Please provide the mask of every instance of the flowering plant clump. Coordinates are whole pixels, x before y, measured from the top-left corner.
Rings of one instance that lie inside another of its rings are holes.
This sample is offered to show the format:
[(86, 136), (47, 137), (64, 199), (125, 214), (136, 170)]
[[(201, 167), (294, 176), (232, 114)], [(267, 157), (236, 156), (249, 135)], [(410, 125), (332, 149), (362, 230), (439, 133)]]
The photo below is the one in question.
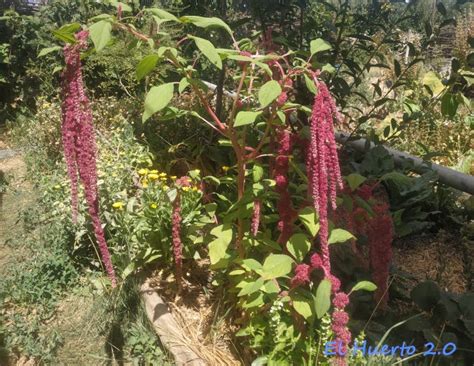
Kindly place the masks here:
[(97, 183), (96, 158), (96, 149), (94, 131), (92, 120), (92, 113), (89, 106), (89, 101), (85, 93), (82, 77), (80, 55), (80, 51), (87, 46), (88, 31), (82, 31), (76, 34), (77, 43), (63, 47), (66, 64), (65, 69), (62, 75), (63, 93), (62, 115), (63, 113), (62, 134), (64, 153), (71, 185), (73, 220), (76, 221), (78, 200), (78, 176), (85, 190), (85, 196), (95, 235), (106, 271), (114, 287), (117, 282), (112, 262), (99, 215), (99, 205)]

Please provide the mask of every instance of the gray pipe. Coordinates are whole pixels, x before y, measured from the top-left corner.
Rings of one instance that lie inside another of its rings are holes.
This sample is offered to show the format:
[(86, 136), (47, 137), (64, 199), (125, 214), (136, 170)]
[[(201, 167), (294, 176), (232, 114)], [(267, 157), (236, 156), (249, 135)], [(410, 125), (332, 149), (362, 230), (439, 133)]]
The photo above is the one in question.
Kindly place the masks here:
[[(440, 182), (451, 187), (470, 194), (474, 194), (474, 176), (465, 174), (443, 166), (434, 163), (424, 162), (421, 158), (384, 146), (384, 147), (393, 158), (396, 164), (400, 164), (404, 161), (409, 160), (413, 162), (415, 172), (421, 173), (428, 167), (438, 173), (439, 179)], [(338, 132), (335, 133), (336, 141), (340, 143), (353, 147), (356, 151), (365, 152), (367, 140), (363, 138), (349, 141), (349, 134), (345, 132)], [(216, 85), (206, 81), (203, 83), (213, 91), (218, 87)], [(235, 98), (235, 93), (230, 91), (224, 90), (224, 95), (231, 98)], [(372, 141), (369, 145), (372, 149), (375, 145)]]

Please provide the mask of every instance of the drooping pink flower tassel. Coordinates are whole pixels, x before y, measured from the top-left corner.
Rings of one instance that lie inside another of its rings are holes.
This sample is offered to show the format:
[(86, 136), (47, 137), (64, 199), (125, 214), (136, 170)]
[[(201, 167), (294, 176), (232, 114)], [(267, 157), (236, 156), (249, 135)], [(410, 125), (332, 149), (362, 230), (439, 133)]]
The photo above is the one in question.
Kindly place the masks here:
[(318, 85), (318, 92), (315, 98), (311, 118), (311, 137), (308, 151), (306, 164), (308, 172), (309, 187), (313, 200), (314, 207), (319, 217), (320, 228), (319, 233), (321, 248), (321, 254), (323, 265), (323, 269), (326, 277), (330, 277), (330, 268), (328, 238), (328, 204), (329, 202), (334, 210), (336, 207), (336, 191), (338, 186), (342, 189), (342, 180), (340, 170), (334, 133), (333, 121), (338, 112), (334, 102), (325, 83), (319, 80)]
[(296, 215), (296, 212), (292, 205), (291, 196), (288, 190), (289, 181), (288, 183), (289, 155), (291, 154), (292, 144), (291, 133), (283, 128), (277, 135), (278, 150), (274, 165), (274, 170), (273, 175), (276, 182), (276, 190), (279, 195), (279, 199), (277, 204), (277, 208), (280, 219), (278, 225), (280, 235), (278, 239), (278, 243), (285, 244), (293, 233), (293, 221)]
[(92, 120), (92, 114), (89, 104), (89, 100), (85, 94), (81, 70), (80, 51), (87, 47), (88, 31), (81, 31), (76, 34), (76, 43), (67, 45), (63, 48), (66, 65), (62, 77), (62, 139), (67, 171), (71, 184), (73, 221), (75, 222), (77, 217), (77, 205), (78, 179), (82, 182), (85, 192), (85, 196), (102, 260), (113, 287), (115, 287), (117, 282), (109, 251), (99, 216), (99, 205), (97, 183), (96, 160), (96, 147), (94, 131)]
[(252, 216), (251, 225), (251, 232), (253, 236), (257, 235), (260, 223), (261, 213), (261, 201), (257, 199), (254, 202), (253, 212)]

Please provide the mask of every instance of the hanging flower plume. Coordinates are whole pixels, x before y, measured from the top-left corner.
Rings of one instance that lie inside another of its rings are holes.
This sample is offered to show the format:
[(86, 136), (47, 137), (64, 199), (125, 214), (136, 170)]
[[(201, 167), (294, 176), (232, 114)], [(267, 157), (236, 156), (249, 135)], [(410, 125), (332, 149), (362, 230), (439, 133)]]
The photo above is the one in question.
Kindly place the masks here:
[(251, 232), (253, 236), (257, 235), (260, 223), (261, 213), (261, 201), (257, 198), (254, 202), (253, 212), (252, 216), (251, 225)]
[(338, 186), (342, 189), (342, 181), (339, 164), (333, 126), (334, 118), (339, 116), (336, 106), (325, 83), (321, 81), (317, 81), (318, 92), (315, 98), (312, 112), (310, 129), (311, 133), (310, 143), (306, 162), (309, 185), (309, 189), (312, 196), (315, 209), (319, 217), (320, 230), (319, 231), (323, 269), (326, 277), (330, 276), (330, 268), (328, 238), (328, 203), (330, 203), (332, 208), (336, 209), (336, 190)]
[(279, 195), (279, 199), (277, 204), (277, 208), (280, 219), (278, 223), (278, 227), (280, 234), (278, 241), (281, 244), (285, 244), (292, 234), (293, 230), (293, 222), (296, 212), (292, 206), (291, 196), (288, 190), (288, 183), (289, 155), (291, 154), (292, 144), (291, 134), (287, 129), (283, 129), (278, 132), (277, 139), (278, 147), (277, 156), (274, 163), (274, 169), (273, 173), (276, 183), (276, 190)]
[(88, 31), (81, 31), (76, 34), (76, 43), (67, 45), (63, 48), (66, 65), (62, 77), (62, 139), (67, 171), (71, 185), (73, 221), (77, 221), (78, 199), (78, 184), (79, 178), (83, 186), (89, 214), (91, 218), (95, 234), (102, 260), (113, 287), (116, 287), (116, 278), (109, 251), (99, 216), (99, 204), (97, 184), (96, 159), (96, 147), (92, 116), (88, 98), (85, 94), (81, 70), (80, 51), (87, 47)]

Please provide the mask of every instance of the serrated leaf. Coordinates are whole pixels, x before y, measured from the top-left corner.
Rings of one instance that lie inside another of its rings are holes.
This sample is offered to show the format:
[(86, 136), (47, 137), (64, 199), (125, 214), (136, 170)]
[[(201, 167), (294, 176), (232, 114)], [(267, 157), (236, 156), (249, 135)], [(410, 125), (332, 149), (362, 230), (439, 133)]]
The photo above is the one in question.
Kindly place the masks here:
[(266, 279), (270, 279), (285, 276), (290, 273), (293, 261), (289, 256), (281, 254), (270, 254), (265, 260), (263, 266), (263, 274)]
[(280, 85), (276, 80), (273, 80), (266, 82), (260, 89), (258, 93), (258, 98), (262, 108), (266, 107), (270, 104), (281, 94), (282, 90)]
[(360, 281), (351, 289), (351, 293), (356, 291), (363, 290), (372, 292), (376, 290), (377, 288), (377, 286), (373, 283), (369, 281)]
[(315, 300), (315, 306), (316, 314), (318, 319), (322, 318), (327, 312), (330, 308), (331, 300), (330, 302), (331, 288), (331, 283), (328, 279), (323, 279), (318, 286), (316, 293)]
[(311, 247), (311, 243), (307, 236), (301, 233), (296, 234), (292, 235), (287, 244), (287, 249), (294, 257), (298, 262), (301, 262), (309, 251)]
[(213, 44), (209, 41), (205, 39), (199, 37), (191, 36), (188, 37), (192, 39), (196, 42), (195, 43), (198, 48), (209, 61), (217, 67), (217, 68), (222, 69), (222, 61), (220, 57)]
[(158, 61), (159, 57), (157, 54), (151, 54), (144, 57), (137, 66), (136, 71), (136, 77), (139, 82), (144, 77), (150, 73), (155, 67)]
[(314, 237), (316, 236), (319, 230), (319, 225), (316, 214), (314, 208), (310, 207), (307, 207), (302, 210), (301, 210), (299, 214), (299, 218), (311, 235)]
[(189, 16), (184, 16), (179, 19), (179, 20), (186, 23), (187, 22), (194, 24), (196, 26), (203, 28), (220, 28), (224, 29), (231, 35), (232, 35), (232, 31), (228, 25), (222, 20), (218, 18), (214, 17)]
[(332, 49), (332, 46), (321, 38), (317, 38), (319, 39), (312, 40), (310, 44), (310, 49), (311, 55), (313, 55), (319, 52), (321, 52), (326, 51)]
[(235, 120), (234, 127), (237, 127), (246, 125), (254, 123), (256, 119), (261, 113), (262, 112), (244, 111), (240, 111), (237, 115)]
[(93, 24), (89, 28), (89, 33), (94, 45), (97, 52), (101, 51), (108, 43), (110, 41), (111, 37), (112, 24), (108, 21), (102, 20), (98, 22)]
[(37, 58), (43, 57), (48, 54), (53, 52), (61, 50), (61, 47), (57, 46), (52, 46), (54, 47), (43, 48), (39, 53), (37, 57), (39, 57)]
[(346, 242), (346, 241), (351, 239), (355, 239), (355, 237), (349, 232), (343, 229), (338, 228), (332, 230), (329, 236), (328, 242), (329, 244), (342, 243)]
[(143, 123), (147, 120), (155, 113), (161, 110), (167, 106), (173, 97), (173, 92), (174, 90), (173, 83), (168, 83), (151, 88), (147, 95), (145, 99), (145, 110), (143, 114), (142, 121)]
[(361, 184), (365, 182), (367, 178), (361, 175), (356, 173), (353, 173), (349, 175), (345, 177), (345, 178), (348, 183), (351, 190), (351, 191), (355, 191)]

